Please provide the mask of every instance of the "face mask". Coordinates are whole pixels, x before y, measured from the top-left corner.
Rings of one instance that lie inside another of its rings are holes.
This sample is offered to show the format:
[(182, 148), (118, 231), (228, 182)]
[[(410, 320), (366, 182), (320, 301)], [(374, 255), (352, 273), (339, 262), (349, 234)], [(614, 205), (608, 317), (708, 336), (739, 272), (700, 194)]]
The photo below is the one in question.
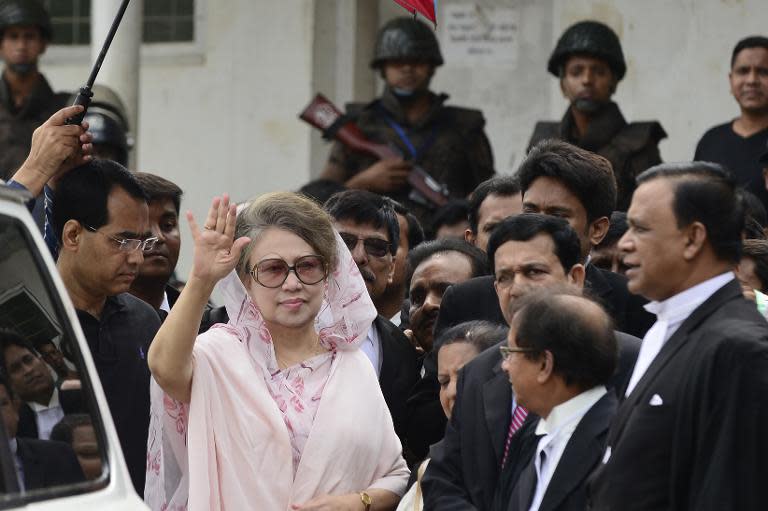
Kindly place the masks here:
[(16, 74), (23, 76), (26, 76), (36, 71), (36, 63), (17, 63), (13, 64), (9, 63), (8, 66), (10, 70)]
[(592, 115), (600, 111), (607, 103), (602, 101), (599, 101), (591, 99), (576, 99), (572, 104), (575, 109), (583, 113)]
[(402, 104), (409, 104), (419, 98), (423, 96), (426, 92), (425, 90), (421, 90), (405, 89), (394, 87), (390, 87), (390, 89), (397, 100)]

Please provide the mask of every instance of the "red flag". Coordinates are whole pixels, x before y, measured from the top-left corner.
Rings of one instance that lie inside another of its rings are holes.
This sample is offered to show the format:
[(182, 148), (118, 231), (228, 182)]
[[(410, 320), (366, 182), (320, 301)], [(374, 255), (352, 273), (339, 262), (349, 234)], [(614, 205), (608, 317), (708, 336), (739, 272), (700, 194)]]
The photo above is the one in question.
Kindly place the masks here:
[(431, 21), (436, 25), (436, 0), (393, 0), (397, 3), (412, 13), (420, 12), (425, 18)]

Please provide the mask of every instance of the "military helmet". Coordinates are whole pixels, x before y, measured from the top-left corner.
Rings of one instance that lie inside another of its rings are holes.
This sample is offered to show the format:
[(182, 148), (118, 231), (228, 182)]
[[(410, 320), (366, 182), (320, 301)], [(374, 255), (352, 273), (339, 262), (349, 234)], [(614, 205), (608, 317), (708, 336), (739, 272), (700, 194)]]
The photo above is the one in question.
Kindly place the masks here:
[(605, 24), (594, 21), (583, 21), (570, 26), (561, 36), (548, 62), (548, 71), (559, 78), (561, 70), (568, 58), (575, 54), (584, 54), (606, 61), (619, 82), (624, 76), (626, 71), (626, 66), (620, 42), (615, 32)]
[(369, 65), (373, 68), (380, 68), (384, 61), (394, 59), (415, 59), (428, 61), (435, 66), (443, 65), (443, 60), (437, 39), (432, 29), (425, 24), (415, 19), (408, 17), (399, 17), (391, 20), (384, 25), (379, 32), (376, 42), (373, 59)]
[(44, 6), (37, 0), (0, 0), (0, 35), (7, 28), (11, 26), (24, 25), (29, 25), (39, 27), (44, 38), (48, 40), (52, 39), (52, 27), (49, 15)]
[(124, 104), (116, 93), (110, 88), (101, 84), (97, 84), (92, 87), (93, 96), (89, 107), (84, 119), (89, 125), (89, 131), (92, 135), (94, 145), (111, 146), (115, 152), (117, 162), (125, 166), (128, 162), (128, 152), (133, 146), (133, 139), (130, 133), (129, 124), (126, 117)]

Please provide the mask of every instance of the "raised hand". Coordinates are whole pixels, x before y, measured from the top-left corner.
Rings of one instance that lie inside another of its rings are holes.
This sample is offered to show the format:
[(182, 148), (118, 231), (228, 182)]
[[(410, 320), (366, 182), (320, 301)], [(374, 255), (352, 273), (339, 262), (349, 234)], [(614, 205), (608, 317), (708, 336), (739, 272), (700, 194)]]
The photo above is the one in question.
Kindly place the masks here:
[(214, 197), (202, 230), (200, 230), (191, 212), (186, 212), (194, 245), (194, 254), (191, 278), (196, 278), (211, 286), (232, 271), (236, 265), (243, 249), (251, 240), (247, 236), (234, 240), (236, 213), (236, 204), (230, 204), (229, 195), (225, 194), (221, 197)]
[(58, 180), (71, 169), (92, 160), (92, 135), (87, 131), (88, 125), (85, 121), (79, 126), (66, 124), (66, 119), (73, 116), (82, 111), (83, 107), (78, 105), (63, 108), (55, 113), (44, 123), (35, 130), (32, 136), (30, 151), (25, 161), (14, 176), (14, 180), (25, 186), (33, 195), (37, 196), (46, 184), (54, 188)]

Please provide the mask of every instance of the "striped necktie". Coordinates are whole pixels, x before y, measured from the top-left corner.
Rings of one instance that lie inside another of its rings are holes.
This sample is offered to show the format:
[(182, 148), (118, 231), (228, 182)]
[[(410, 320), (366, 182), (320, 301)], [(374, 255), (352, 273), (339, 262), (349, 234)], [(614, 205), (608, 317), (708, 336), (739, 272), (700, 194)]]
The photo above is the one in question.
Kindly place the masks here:
[(502, 464), (502, 468), (506, 463), (508, 456), (512, 438), (514, 435), (520, 428), (523, 424), (529, 412), (523, 407), (518, 405), (515, 409), (511, 419), (507, 437), (505, 443)]

